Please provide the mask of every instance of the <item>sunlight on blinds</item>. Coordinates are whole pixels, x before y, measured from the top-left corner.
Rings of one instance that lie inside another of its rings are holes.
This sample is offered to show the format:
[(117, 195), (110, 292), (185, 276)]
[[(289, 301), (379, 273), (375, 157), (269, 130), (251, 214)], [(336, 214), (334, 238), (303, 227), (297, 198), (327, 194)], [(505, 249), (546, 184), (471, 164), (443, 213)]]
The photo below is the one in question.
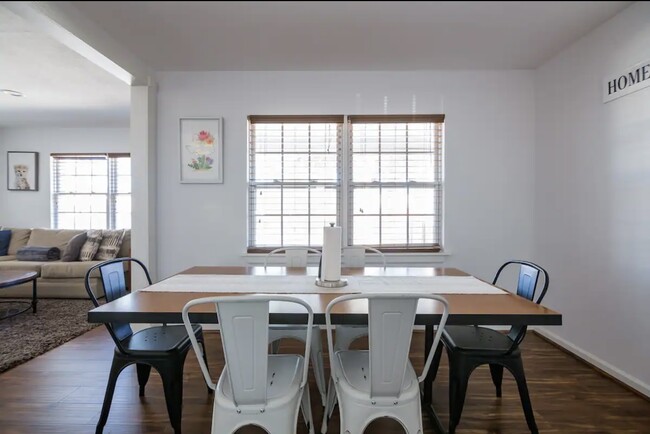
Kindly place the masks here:
[(249, 161), (249, 247), (306, 246), (318, 246), (322, 244), (322, 228), (330, 222), (337, 222), (339, 201), (342, 116), (337, 123), (315, 117), (307, 121), (304, 116), (298, 121), (279, 117), (275, 123), (272, 118), (257, 122), (251, 119), (249, 142), (250, 146)]
[(131, 190), (130, 157), (119, 154), (115, 156), (102, 154), (70, 155), (52, 154), (51, 159), (52, 187), (51, 193), (52, 205), (52, 228), (71, 229), (98, 229), (131, 228)]
[(391, 122), (388, 118), (385, 122), (379, 120), (351, 122), (349, 126), (349, 148), (351, 159), (351, 181), (348, 186), (349, 220), (348, 242), (352, 245), (364, 244), (374, 246), (401, 248), (407, 249), (439, 246), (441, 234), (442, 164), (442, 122)]

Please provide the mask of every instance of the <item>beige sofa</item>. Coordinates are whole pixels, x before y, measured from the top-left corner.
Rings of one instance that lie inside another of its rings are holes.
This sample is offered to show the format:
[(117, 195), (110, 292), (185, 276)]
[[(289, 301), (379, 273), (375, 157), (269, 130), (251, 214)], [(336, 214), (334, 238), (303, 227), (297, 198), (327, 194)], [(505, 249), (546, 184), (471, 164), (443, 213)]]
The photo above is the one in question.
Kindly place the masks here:
[[(0, 256), (0, 270), (26, 270), (39, 272), (39, 276), (37, 280), (38, 298), (89, 298), (83, 282), (88, 269), (102, 261), (73, 262), (51, 261), (44, 262), (34, 261), (16, 261), (16, 253), (19, 248), (26, 246), (59, 247), (62, 254), (71, 237), (86, 231), (82, 230), (50, 229), (31, 229), (3, 227), (1, 229), (13, 231), (7, 256)], [(31, 297), (32, 284), (28, 283), (18, 286), (0, 289), (0, 297)], [(126, 257), (130, 256), (131, 238), (130, 230), (127, 230), (118, 257)], [(91, 285), (96, 296), (101, 298), (104, 294), (98, 271), (92, 275)]]

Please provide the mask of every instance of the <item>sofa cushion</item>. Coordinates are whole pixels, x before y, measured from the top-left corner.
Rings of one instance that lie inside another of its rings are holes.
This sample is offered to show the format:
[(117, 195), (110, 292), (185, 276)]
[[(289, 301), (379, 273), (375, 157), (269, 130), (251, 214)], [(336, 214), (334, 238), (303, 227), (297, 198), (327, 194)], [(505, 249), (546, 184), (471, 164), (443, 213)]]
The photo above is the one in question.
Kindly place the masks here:
[[(93, 266), (101, 262), (101, 261), (68, 262), (62, 262), (58, 261), (43, 264), (41, 268), (41, 277), (49, 279), (74, 278), (85, 278), (86, 272)], [(95, 270), (91, 275), (93, 277), (100, 277), (99, 270)]]
[(87, 235), (84, 231), (82, 233), (75, 235), (69, 242), (62, 254), (61, 260), (64, 262), (68, 262), (77, 261), (79, 258), (81, 250), (87, 239)]
[(57, 247), (63, 252), (67, 246), (69, 241), (76, 235), (86, 231), (81, 230), (59, 229), (42, 229), (34, 228), (31, 232), (27, 245), (30, 246)]
[(0, 256), (0, 262), (7, 261), (14, 261), (16, 260), (16, 256), (14, 255), (8, 255), (4, 256)]
[(4, 261), (0, 262), (0, 270), (9, 270), (32, 271), (36, 271), (40, 274), (41, 269), (43, 265), (49, 262), (37, 261), (21, 261), (13, 260), (11, 261)]
[(87, 239), (83, 246), (82, 246), (79, 258), (80, 261), (92, 261), (98, 250), (101, 243), (102, 237), (102, 230), (89, 230), (87, 233)]
[(0, 230), (0, 256), (4, 256), (8, 255), (8, 250), (11, 239), (11, 234), (12, 234), (10, 230)]
[(12, 228), (4, 227), (3, 226), (3, 230), (8, 229), (12, 231), (12, 235), (8, 250), (8, 255), (15, 255), (20, 247), (24, 247), (27, 243), (30, 237), (31, 229)]

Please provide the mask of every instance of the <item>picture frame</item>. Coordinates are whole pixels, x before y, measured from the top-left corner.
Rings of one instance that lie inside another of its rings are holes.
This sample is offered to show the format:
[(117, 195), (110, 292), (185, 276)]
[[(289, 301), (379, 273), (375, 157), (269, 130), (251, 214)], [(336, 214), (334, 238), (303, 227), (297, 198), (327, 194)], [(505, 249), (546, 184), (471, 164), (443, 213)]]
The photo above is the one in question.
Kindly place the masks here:
[(39, 152), (17, 151), (7, 151), (7, 189), (13, 191), (38, 191), (39, 171), (39, 166), (38, 162)]
[(196, 183), (200, 184), (215, 183), (223, 183), (223, 139), (222, 118), (218, 117), (213, 118), (186, 117), (180, 118), (179, 125), (180, 176), (180, 183)]

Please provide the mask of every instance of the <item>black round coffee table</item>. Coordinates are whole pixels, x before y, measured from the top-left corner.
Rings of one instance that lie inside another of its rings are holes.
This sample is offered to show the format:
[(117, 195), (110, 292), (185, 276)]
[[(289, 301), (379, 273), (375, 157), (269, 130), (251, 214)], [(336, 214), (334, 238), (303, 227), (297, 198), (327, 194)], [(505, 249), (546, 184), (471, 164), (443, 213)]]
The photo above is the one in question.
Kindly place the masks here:
[(0, 289), (14, 286), (31, 281), (33, 285), (32, 299), (31, 303), (26, 301), (0, 301), (0, 303), (25, 304), (28, 306), (24, 309), (9, 313), (3, 316), (0, 316), (0, 320), (7, 319), (28, 311), (31, 307), (33, 313), (37, 313), (37, 281), (38, 273), (34, 271), (5, 270), (7, 271), (0, 271)]

